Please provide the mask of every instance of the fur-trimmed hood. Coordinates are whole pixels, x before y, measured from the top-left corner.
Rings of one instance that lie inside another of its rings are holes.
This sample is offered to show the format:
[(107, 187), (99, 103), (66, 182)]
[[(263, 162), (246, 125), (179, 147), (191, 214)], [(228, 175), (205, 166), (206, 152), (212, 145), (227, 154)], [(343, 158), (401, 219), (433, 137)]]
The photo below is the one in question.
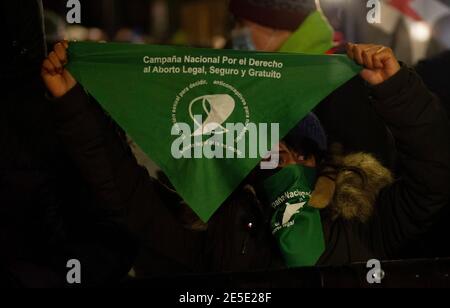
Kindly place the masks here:
[(339, 167), (329, 167), (326, 174), (334, 174), (331, 176), (320, 176), (318, 180), (310, 201), (311, 205), (318, 208), (327, 208), (331, 213), (333, 219), (342, 218), (346, 220), (357, 220), (364, 222), (368, 220), (372, 214), (377, 197), (382, 189), (392, 183), (394, 180), (392, 173), (386, 168), (374, 157), (370, 154), (362, 153), (357, 153), (343, 156), (339, 155), (333, 156), (333, 165)]

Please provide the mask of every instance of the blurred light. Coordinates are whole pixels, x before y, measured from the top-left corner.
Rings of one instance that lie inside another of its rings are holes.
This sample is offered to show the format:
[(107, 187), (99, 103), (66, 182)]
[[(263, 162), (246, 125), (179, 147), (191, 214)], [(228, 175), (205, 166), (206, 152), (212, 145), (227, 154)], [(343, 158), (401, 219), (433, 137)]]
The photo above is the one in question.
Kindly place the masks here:
[(86, 28), (82, 26), (77, 25), (73, 25), (68, 27), (66, 32), (67, 34), (67, 38), (68, 40), (83, 41), (87, 40), (89, 36), (89, 30)]
[(90, 29), (89, 30), (88, 39), (91, 41), (101, 41), (105, 39), (105, 36), (102, 30), (98, 28), (92, 28)]
[(225, 48), (227, 41), (225, 37), (221, 36), (214, 36), (212, 39), (212, 47), (215, 49), (221, 49)]
[(413, 22), (411, 26), (411, 35), (413, 40), (420, 42), (427, 42), (431, 37), (431, 30), (429, 26), (426, 22)]

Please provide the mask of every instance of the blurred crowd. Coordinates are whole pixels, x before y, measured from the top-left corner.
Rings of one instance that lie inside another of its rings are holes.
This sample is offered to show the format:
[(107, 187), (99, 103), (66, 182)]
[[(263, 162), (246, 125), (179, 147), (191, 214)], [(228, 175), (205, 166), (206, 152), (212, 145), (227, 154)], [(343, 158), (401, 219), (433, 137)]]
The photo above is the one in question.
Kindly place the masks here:
[[(53, 42), (63, 39), (83, 41), (108, 41), (142, 43), (175, 44), (201, 47), (224, 48), (229, 35), (231, 20), (227, 13), (227, 0), (177, 0), (170, 1), (162, 0), (144, 1), (134, 0), (130, 1), (106, 1), (109, 12), (98, 15), (93, 13), (83, 15), (82, 24), (68, 25), (65, 20), (67, 8), (50, 0), (44, 2), (47, 40)], [(409, 64), (415, 64), (421, 59), (433, 56), (450, 48), (450, 0), (416, 0), (412, 1), (394, 0), (379, 0), (380, 23), (368, 23), (368, 15), (372, 13), (373, 8), (367, 7), (367, 1), (345, 0), (334, 1), (330, 0), (320, 0), (319, 2), (324, 13), (335, 31), (335, 52), (342, 52), (346, 42), (370, 42), (391, 47), (402, 61)], [(89, 4), (89, 9), (96, 13), (105, 6), (105, 1), (98, 1), (97, 4)], [(127, 2), (127, 10), (122, 9)]]

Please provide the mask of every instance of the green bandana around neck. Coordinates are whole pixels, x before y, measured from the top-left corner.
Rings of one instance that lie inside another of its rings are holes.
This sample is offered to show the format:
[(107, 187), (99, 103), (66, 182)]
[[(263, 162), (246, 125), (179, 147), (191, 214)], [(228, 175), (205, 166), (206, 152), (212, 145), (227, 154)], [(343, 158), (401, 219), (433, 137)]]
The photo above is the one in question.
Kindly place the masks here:
[(309, 15), (296, 32), (294, 32), (286, 42), (282, 46), (279, 50), (279, 52), (299, 53), (310, 54), (324, 54), (333, 47), (333, 29), (326, 19), (320, 11), (316, 11)]
[(317, 262), (325, 250), (325, 244), (321, 220), (320, 211), (312, 207), (308, 204), (316, 179), (316, 174), (315, 169), (305, 167), (301, 165), (289, 165), (264, 181), (263, 188), (266, 200), (275, 211), (271, 221), (272, 232), (277, 242), (287, 267), (295, 267), (314, 266)]

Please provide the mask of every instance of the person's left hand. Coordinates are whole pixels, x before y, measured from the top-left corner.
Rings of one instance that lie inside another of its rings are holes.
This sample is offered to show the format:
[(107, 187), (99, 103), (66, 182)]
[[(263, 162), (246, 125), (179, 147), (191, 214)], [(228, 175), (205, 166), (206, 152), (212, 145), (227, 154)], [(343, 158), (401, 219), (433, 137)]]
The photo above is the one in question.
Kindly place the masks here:
[(347, 53), (350, 58), (360, 65), (364, 66), (364, 69), (361, 73), (361, 77), (369, 83), (374, 86), (381, 84), (396, 74), (401, 68), (401, 67), (392, 50), (392, 49), (381, 45), (367, 44), (353, 44), (349, 43), (347, 47)]

